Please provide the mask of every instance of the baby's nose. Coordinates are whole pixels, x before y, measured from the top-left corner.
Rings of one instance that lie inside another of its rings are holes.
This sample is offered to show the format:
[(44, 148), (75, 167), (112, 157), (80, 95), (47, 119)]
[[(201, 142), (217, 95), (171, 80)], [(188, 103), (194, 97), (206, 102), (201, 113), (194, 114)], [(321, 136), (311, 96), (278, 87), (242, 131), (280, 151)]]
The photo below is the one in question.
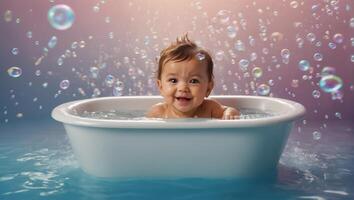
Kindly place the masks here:
[(178, 91), (180, 91), (184, 92), (189, 91), (189, 88), (187, 83), (185, 82), (180, 82), (180, 84), (178, 86)]

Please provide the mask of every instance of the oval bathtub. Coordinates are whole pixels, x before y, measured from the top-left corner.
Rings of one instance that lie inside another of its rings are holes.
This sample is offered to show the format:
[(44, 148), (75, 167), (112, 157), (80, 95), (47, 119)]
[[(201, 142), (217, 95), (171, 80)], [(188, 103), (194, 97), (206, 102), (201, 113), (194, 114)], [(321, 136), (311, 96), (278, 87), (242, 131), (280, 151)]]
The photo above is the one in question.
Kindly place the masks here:
[(82, 169), (89, 174), (99, 177), (124, 178), (229, 178), (248, 178), (261, 177), (276, 172), (276, 167), (294, 121), (305, 114), (305, 109), (301, 104), (291, 101), (277, 98), (253, 96), (216, 96), (210, 97), (226, 105), (244, 109), (250, 108), (265, 111), (270, 111), (276, 115), (257, 119), (228, 120), (204, 119), (131, 120), (94, 119), (81, 117), (72, 113), (116, 110), (130, 111), (135, 110), (146, 110), (152, 105), (163, 100), (158, 96), (128, 96), (126, 97), (106, 97), (75, 101), (63, 104), (55, 108), (51, 114), (54, 119), (63, 123), (76, 157)]

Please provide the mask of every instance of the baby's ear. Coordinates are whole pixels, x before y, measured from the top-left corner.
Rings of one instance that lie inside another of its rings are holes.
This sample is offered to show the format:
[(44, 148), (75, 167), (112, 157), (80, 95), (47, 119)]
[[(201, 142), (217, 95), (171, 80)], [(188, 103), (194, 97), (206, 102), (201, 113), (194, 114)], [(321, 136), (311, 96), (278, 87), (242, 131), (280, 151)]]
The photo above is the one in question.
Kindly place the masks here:
[(212, 79), (211, 81), (209, 81), (207, 90), (206, 94), (206, 96), (207, 98), (210, 94), (214, 86), (214, 82)]
[(162, 89), (162, 85), (161, 80), (157, 79), (156, 82), (157, 85), (160, 92), (161, 94)]

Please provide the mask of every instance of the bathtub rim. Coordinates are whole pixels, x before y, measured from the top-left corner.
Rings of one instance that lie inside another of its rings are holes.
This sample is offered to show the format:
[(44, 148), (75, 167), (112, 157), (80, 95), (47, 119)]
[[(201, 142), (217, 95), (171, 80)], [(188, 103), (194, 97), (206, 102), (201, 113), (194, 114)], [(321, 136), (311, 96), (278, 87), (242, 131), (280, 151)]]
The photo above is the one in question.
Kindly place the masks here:
[(95, 119), (82, 117), (69, 113), (70, 109), (80, 104), (98, 100), (123, 99), (159, 99), (163, 100), (161, 96), (124, 96), (102, 97), (87, 99), (73, 101), (62, 104), (53, 109), (51, 115), (55, 120), (66, 124), (89, 127), (112, 128), (144, 129), (192, 129), (199, 128), (197, 129), (214, 128), (236, 128), (259, 127), (281, 123), (291, 122), (303, 116), (306, 112), (305, 107), (299, 103), (289, 100), (280, 98), (259, 96), (237, 95), (214, 95), (209, 98), (215, 99), (222, 98), (222, 99), (233, 98), (249, 98), (262, 100), (265, 99), (288, 106), (288, 108), (294, 110), (281, 115), (255, 119), (230, 120), (212, 119), (204, 119), (190, 120), (190, 118), (180, 119), (155, 119), (137, 120)]

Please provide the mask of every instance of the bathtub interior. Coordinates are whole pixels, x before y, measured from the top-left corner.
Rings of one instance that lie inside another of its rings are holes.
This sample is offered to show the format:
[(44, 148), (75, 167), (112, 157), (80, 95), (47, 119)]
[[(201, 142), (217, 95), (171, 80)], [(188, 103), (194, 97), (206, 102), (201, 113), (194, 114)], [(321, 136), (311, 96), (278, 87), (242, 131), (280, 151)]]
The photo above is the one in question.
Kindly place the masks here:
[[(131, 96), (133, 97), (118, 97), (120, 98), (111, 97), (92, 99), (85, 101), (80, 101), (71, 104), (68, 108), (67, 112), (73, 115), (81, 116), (85, 112), (94, 112), (117, 111), (123, 111), (127, 112), (132, 111), (141, 111), (138, 113), (146, 113), (151, 106), (159, 102), (163, 102), (163, 98), (159, 96), (152, 96), (138, 97)], [(214, 99), (222, 104), (227, 106), (234, 107), (241, 110), (250, 109), (256, 110), (267, 113), (271, 113), (277, 116), (287, 115), (287, 114), (296, 112), (300, 104), (282, 99), (264, 97), (242, 96), (214, 96), (210, 99)]]

